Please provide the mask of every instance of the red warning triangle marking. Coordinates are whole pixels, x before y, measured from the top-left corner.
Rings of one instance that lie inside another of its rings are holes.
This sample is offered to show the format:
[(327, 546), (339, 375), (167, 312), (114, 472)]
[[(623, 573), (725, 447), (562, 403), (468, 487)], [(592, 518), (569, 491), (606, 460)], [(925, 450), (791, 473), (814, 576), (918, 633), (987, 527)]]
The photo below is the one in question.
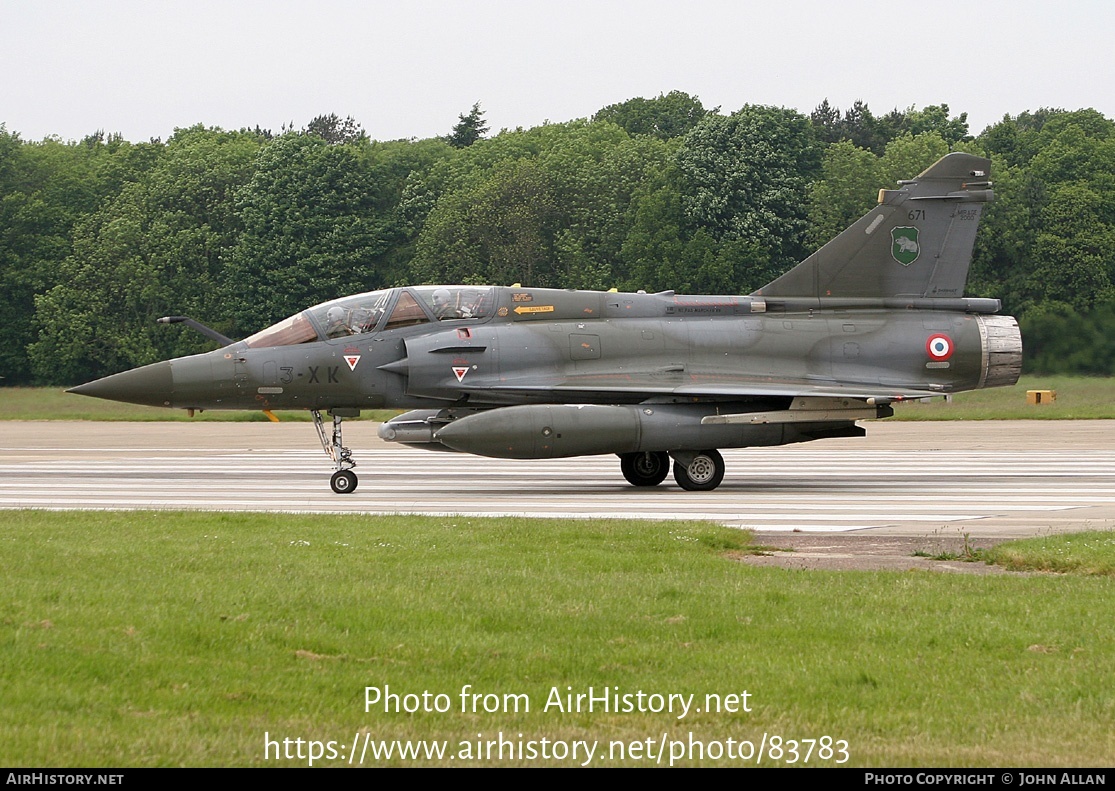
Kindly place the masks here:
[(470, 369), (466, 366), (456, 367), (456, 366), (451, 369), (459, 382), (462, 382), (464, 377)]
[(361, 355), (356, 354), (354, 355), (344, 355), (344, 359), (352, 372), (361, 359)]

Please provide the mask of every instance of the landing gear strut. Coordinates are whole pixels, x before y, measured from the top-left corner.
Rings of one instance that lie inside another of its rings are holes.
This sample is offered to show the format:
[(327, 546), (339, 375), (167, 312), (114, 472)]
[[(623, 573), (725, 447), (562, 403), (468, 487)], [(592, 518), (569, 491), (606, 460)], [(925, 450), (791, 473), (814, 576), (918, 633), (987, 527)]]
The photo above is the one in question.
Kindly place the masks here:
[(312, 418), (324, 451), (333, 462), (336, 469), (331, 478), (330, 484), (333, 491), (338, 494), (350, 494), (357, 488), (358, 479), (352, 468), (356, 466), (356, 462), (351, 459), (352, 453), (350, 449), (343, 446), (341, 425), (343, 417), (339, 410), (329, 412), (333, 421), (333, 428), (331, 440), (327, 435), (322, 416), (319, 410), (311, 410)]

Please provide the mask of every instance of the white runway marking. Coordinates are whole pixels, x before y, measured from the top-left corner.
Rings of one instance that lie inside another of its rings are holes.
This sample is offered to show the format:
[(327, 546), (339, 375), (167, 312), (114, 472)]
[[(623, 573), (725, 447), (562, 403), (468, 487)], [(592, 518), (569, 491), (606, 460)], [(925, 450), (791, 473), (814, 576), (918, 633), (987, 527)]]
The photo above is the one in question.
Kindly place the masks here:
[(248, 511), (605, 518), (706, 519), (762, 531), (838, 532), (868, 529), (908, 529), (924, 533), (938, 528), (970, 529), (987, 524), (1023, 523), (1041, 529), (1040, 520), (1100, 506), (1108, 515), (1115, 500), (1115, 451), (1092, 450), (1036, 451), (835, 450), (783, 448), (724, 451), (728, 471), (722, 486), (712, 493), (683, 492), (669, 479), (657, 488), (639, 489), (625, 484), (616, 458), (608, 456), (533, 462), (507, 461), (392, 447), (357, 453), (359, 486), (353, 495), (334, 495), (328, 487), (330, 464), (321, 452), (301, 449), (223, 452), (202, 448), (174, 448), (161, 457), (148, 448), (90, 448), (52, 451), (49, 458), (10, 462), (0, 447), (0, 508), (85, 509), (203, 509)]

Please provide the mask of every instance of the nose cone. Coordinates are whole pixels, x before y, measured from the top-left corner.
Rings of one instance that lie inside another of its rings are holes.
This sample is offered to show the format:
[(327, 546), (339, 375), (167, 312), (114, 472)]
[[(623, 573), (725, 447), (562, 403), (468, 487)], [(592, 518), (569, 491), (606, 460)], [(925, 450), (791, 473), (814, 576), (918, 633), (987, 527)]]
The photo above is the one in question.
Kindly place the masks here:
[(171, 364), (164, 361), (116, 374), (69, 389), (67, 392), (123, 402), (154, 406), (170, 406), (172, 401), (173, 381)]

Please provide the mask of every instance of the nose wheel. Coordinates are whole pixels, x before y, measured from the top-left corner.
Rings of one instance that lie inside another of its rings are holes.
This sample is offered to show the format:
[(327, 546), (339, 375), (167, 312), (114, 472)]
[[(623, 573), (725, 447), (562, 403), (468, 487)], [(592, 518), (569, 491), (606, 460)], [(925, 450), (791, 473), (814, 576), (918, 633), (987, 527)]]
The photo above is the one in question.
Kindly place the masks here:
[(332, 490), (338, 494), (347, 494), (352, 492), (356, 489), (358, 482), (356, 474), (349, 469), (339, 470), (332, 475), (330, 483)]
[(331, 438), (326, 432), (323, 419), (319, 410), (311, 410), (311, 415), (323, 449), (337, 467), (331, 478), (330, 484), (333, 491), (338, 494), (351, 494), (358, 486), (358, 476), (351, 470), (357, 464), (352, 458), (351, 450), (343, 446), (341, 425), (343, 418), (339, 410), (331, 411), (333, 429)]

